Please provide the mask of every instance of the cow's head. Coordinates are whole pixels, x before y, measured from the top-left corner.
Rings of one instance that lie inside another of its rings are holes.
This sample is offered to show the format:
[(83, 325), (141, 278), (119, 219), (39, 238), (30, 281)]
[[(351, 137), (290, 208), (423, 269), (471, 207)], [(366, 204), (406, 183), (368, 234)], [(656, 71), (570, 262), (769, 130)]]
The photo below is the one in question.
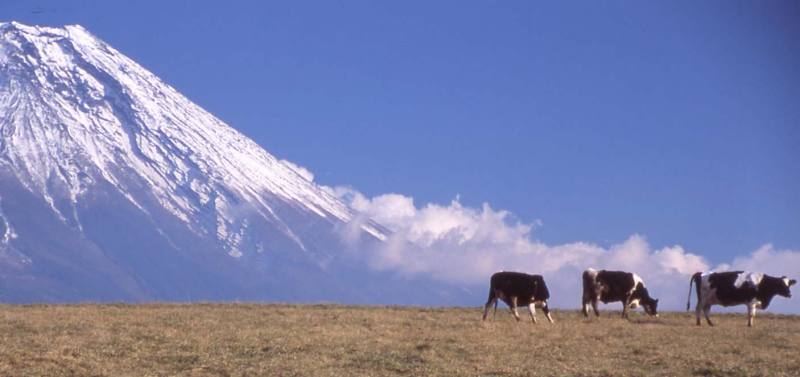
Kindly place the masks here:
[(550, 298), (550, 294), (547, 286), (542, 276), (538, 275), (534, 275), (534, 295), (533, 299), (540, 301), (546, 301)]
[(784, 297), (791, 298), (791, 294), (790, 289), (791, 286), (796, 284), (798, 282), (794, 279), (790, 279), (784, 276), (782, 278), (781, 276), (782, 283), (777, 293), (780, 295)]
[(659, 299), (654, 299), (647, 297), (646, 299), (642, 299), (640, 302), (642, 306), (646, 313), (652, 316), (658, 317), (657, 308)]
[(657, 309), (658, 303), (658, 299), (654, 299), (650, 297), (647, 288), (640, 284), (634, 293), (634, 297), (638, 298), (640, 304), (648, 315), (657, 317), (658, 315)]

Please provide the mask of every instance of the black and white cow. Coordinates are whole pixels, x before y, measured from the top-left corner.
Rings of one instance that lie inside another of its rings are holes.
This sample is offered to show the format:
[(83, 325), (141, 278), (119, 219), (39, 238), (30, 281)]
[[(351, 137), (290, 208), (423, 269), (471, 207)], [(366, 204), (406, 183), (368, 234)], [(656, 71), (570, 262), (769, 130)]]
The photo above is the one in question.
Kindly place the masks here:
[(483, 317), (483, 322), (487, 318), (490, 307), (494, 304), (494, 313), (496, 314), (497, 303), (498, 299), (506, 303), (518, 322), (520, 319), (516, 308), (521, 305), (527, 305), (530, 313), (531, 319), (533, 323), (537, 323), (535, 308), (537, 306), (541, 307), (546, 317), (550, 323), (554, 322), (551, 316), (548, 304), (548, 300), (550, 296), (549, 291), (542, 276), (540, 275), (533, 275), (517, 272), (510, 272), (502, 271), (491, 275), (489, 296), (485, 306)]
[(583, 286), (582, 307), (583, 313), (587, 318), (590, 304), (595, 314), (599, 316), (597, 305), (599, 300), (604, 303), (615, 302), (623, 302), (622, 318), (628, 318), (629, 309), (634, 309), (640, 305), (642, 305), (646, 313), (653, 316), (658, 316), (657, 311), (658, 300), (651, 298), (643, 280), (637, 274), (628, 272), (618, 271), (597, 270), (590, 268), (583, 272)]
[(711, 305), (731, 306), (745, 304), (748, 309), (748, 326), (752, 326), (757, 308), (766, 309), (775, 295), (791, 298), (790, 286), (796, 284), (796, 280), (785, 277), (775, 277), (764, 274), (744, 271), (730, 271), (732, 272), (695, 273), (690, 280), (689, 293), (687, 300), (687, 312), (690, 307), (692, 285), (694, 283), (697, 294), (696, 315), (696, 325), (700, 327), (701, 323), (700, 315), (702, 310), (709, 326), (714, 326), (709, 317)]

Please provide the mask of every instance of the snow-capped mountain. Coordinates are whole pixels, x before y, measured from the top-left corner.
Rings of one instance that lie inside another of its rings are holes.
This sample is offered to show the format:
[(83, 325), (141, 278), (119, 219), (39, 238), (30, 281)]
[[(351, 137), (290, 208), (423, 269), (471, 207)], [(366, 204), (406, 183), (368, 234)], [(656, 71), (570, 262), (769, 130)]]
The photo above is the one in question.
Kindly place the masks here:
[(357, 213), (310, 179), (301, 168), (273, 156), (251, 140), (204, 110), (142, 67), (78, 25), (59, 28), (30, 26), (9, 22), (0, 24), (0, 300), (23, 301), (51, 300), (246, 299), (322, 299), (358, 301), (366, 290), (354, 287), (376, 277), (347, 258), (347, 248), (340, 234), (355, 227), (360, 236), (380, 243), (387, 231)]

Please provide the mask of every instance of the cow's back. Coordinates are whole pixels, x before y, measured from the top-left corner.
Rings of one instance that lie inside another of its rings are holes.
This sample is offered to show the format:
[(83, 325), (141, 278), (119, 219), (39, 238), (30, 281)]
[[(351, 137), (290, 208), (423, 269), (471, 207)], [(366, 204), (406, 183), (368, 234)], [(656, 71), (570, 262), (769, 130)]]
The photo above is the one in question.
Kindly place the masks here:
[(603, 290), (601, 296), (601, 301), (608, 303), (608, 302), (621, 301), (625, 298), (627, 294), (633, 290), (635, 282), (633, 273), (621, 271), (612, 271), (602, 270), (597, 273), (597, 282), (603, 285)]
[(737, 280), (746, 272), (740, 271), (731, 271), (727, 272), (722, 272), (712, 273), (709, 277), (709, 286), (715, 293), (718, 301), (724, 306), (741, 304), (749, 301), (755, 298), (757, 294), (757, 286), (753, 285), (750, 281), (744, 280), (737, 285)]
[(490, 284), (492, 289), (502, 292), (506, 296), (515, 296), (521, 299), (533, 297), (535, 292), (534, 277), (533, 275), (517, 272), (504, 271), (496, 273), (491, 277)]

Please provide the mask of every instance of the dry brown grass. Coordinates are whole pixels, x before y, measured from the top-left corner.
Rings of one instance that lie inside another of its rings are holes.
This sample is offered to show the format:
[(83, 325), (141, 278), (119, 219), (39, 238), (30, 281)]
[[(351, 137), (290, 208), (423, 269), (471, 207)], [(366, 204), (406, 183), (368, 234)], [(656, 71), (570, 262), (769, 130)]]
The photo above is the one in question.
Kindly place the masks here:
[(635, 313), (628, 322), (607, 311), (601, 319), (584, 320), (577, 312), (555, 312), (556, 324), (517, 322), (504, 310), (498, 310), (496, 321), (481, 324), (479, 308), (348, 307), (329, 305), (196, 304), (188, 305), (155, 304), (151, 305), (64, 305), (0, 306), (0, 375), (23, 376), (204, 376), (208, 375), (257, 376), (261, 375), (304, 376), (461, 375), (602, 376), (799, 376), (800, 368), (800, 318), (795, 316), (761, 315), (753, 328), (746, 328), (744, 315), (715, 315), (718, 326), (696, 328), (690, 314), (667, 313), (654, 320)]

